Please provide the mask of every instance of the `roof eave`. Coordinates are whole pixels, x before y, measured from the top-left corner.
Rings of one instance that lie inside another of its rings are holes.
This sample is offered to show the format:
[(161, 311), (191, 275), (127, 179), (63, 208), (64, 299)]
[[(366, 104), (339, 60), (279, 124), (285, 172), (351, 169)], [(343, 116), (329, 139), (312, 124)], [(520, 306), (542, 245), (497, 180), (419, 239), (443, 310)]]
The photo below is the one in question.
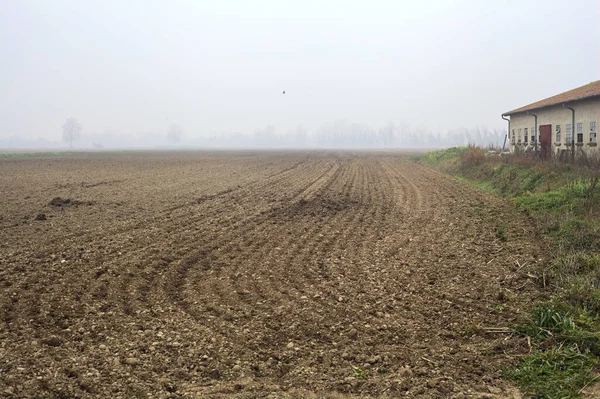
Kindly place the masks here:
[(580, 98), (568, 100), (569, 101), (563, 101), (550, 104), (538, 107), (525, 109), (523, 110), (518, 109), (507, 112), (502, 114), (502, 116), (510, 116), (516, 114), (522, 113), (526, 113), (529, 111), (535, 111), (560, 105), (570, 103), (587, 100), (598, 98), (600, 98), (600, 94), (592, 95)]

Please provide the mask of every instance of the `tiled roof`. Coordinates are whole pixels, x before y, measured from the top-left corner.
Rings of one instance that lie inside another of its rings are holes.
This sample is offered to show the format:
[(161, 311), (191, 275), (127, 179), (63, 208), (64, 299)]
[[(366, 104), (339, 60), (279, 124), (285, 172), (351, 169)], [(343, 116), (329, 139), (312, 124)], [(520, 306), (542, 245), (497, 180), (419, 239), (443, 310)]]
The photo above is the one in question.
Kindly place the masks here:
[(600, 80), (588, 84), (536, 102), (510, 111), (503, 114), (503, 116), (542, 108), (554, 105), (600, 96)]

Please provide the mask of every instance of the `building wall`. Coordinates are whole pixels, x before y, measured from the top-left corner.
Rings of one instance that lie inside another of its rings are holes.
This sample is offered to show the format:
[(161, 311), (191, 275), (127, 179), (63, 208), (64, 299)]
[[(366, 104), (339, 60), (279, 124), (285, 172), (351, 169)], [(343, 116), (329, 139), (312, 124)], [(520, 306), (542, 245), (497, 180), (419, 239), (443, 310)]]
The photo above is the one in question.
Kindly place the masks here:
[[(600, 118), (600, 99), (594, 99), (570, 103), (566, 105), (575, 110), (575, 127), (571, 127), (571, 132), (575, 134), (576, 148), (580, 148), (587, 151), (598, 151), (595, 141), (590, 139), (591, 127), (589, 122), (596, 122), (596, 134), (598, 133)], [(546, 108), (541, 110), (531, 111), (537, 115), (537, 132), (539, 132), (539, 126), (548, 124), (552, 125), (552, 146), (555, 152), (571, 148), (571, 142), (567, 143), (567, 125), (572, 124), (572, 115), (570, 110), (559, 105)], [(533, 148), (536, 144), (531, 139), (532, 134), (531, 130), (535, 125), (535, 118), (531, 115), (524, 113), (519, 113), (510, 116), (510, 124), (509, 135), (511, 152), (518, 148), (525, 150)], [(577, 143), (577, 124), (582, 122), (583, 138), (583, 143)], [(560, 141), (557, 141), (557, 126), (560, 126)], [(526, 128), (528, 131), (528, 139), (525, 143), (524, 134)], [(536, 140), (539, 133), (535, 133)], [(521, 133), (519, 137), (519, 129)]]

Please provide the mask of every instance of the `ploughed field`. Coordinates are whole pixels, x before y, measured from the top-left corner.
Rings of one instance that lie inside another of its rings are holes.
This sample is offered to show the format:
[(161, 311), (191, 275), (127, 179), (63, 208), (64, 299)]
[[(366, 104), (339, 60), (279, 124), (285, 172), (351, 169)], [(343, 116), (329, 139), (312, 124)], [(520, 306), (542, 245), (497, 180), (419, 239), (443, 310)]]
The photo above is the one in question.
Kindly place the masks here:
[(538, 262), (541, 252), (527, 220), (506, 202), (392, 152), (140, 152), (18, 156), (0, 159), (0, 397), (160, 397), (235, 398), (336, 397), (510, 397), (515, 391), (500, 378), (502, 368), (515, 363), (517, 355), (527, 350), (527, 341), (497, 328), (512, 326), (535, 292), (534, 284), (520, 268)]

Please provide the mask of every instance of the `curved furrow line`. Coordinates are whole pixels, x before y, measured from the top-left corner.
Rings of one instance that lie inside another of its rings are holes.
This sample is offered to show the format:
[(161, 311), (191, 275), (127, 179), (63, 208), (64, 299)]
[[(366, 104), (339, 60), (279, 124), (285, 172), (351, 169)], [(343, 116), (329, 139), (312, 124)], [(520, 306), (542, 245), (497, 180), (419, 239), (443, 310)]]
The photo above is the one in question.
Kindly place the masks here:
[[(215, 286), (212, 288), (203, 286), (203, 282), (219, 283), (226, 286), (220, 292), (228, 292), (223, 296), (229, 296), (229, 301), (240, 296), (236, 294), (232, 295), (235, 290), (225, 284), (230, 276), (238, 273), (237, 268), (239, 266), (234, 259), (229, 259), (221, 260), (228, 254), (238, 246), (237, 242), (251, 233), (255, 235), (259, 235), (259, 239), (254, 241), (253, 249), (261, 247), (278, 238), (269, 236), (273, 231), (273, 227), (269, 212), (262, 212), (258, 215), (244, 220), (243, 225), (237, 226), (222, 232), (217, 232), (209, 238), (207, 252), (220, 259), (222, 264), (216, 268), (217, 275), (208, 280), (202, 278), (202, 276), (193, 280), (200, 282), (199, 287), (189, 283), (192, 292), (203, 291), (218, 291)], [(184, 263), (184, 268), (179, 270), (179, 275), (175, 280), (179, 282), (171, 291), (177, 292), (181, 290), (190, 268), (194, 263), (195, 259), (192, 258), (191, 261)], [(305, 188), (299, 191), (298, 196), (306, 189), (312, 185), (326, 185), (327, 181), (321, 178), (328, 172), (321, 175)], [(226, 268), (227, 276), (221, 276), (220, 273)], [(251, 252), (255, 254), (261, 253), (255, 250)], [(245, 253), (242, 248), (237, 252)], [(238, 300), (235, 305), (239, 305)]]
[[(404, 213), (402, 217), (403, 222), (399, 227), (397, 234), (401, 237), (411, 236), (410, 232), (406, 229), (413, 229), (414, 224), (420, 226), (419, 231), (424, 231), (426, 226), (432, 223), (438, 210), (441, 206), (437, 194), (430, 192), (431, 183), (430, 179), (421, 177), (420, 170), (414, 170), (409, 178), (402, 170), (414, 166), (407, 161), (403, 160), (392, 163), (387, 160), (383, 160), (384, 169), (385, 173), (389, 175), (396, 181), (395, 186), (405, 187), (407, 195), (400, 208)], [(426, 187), (428, 191), (423, 191), (420, 187)], [(401, 246), (404, 239), (398, 239)], [(399, 247), (395, 246), (396, 250)]]
[(410, 205), (413, 194), (409, 186), (403, 183), (402, 179), (399, 179), (394, 168), (387, 159), (382, 159), (378, 162), (380, 170), (380, 179), (384, 179), (386, 183), (381, 184), (386, 190), (381, 194), (384, 196), (387, 207), (383, 209), (384, 214), (384, 225), (386, 248), (384, 253), (392, 259), (401, 247), (405, 245), (405, 239), (402, 233), (410, 229), (410, 220), (415, 217), (415, 212)]
[(415, 165), (416, 175), (415, 179), (416, 183), (428, 188), (428, 195), (433, 203), (439, 205), (430, 212), (432, 216), (431, 219), (435, 219), (441, 211), (441, 207), (449, 207), (459, 206), (462, 201), (466, 198), (471, 198), (473, 195), (473, 189), (463, 184), (459, 184), (451, 177), (429, 168), (419, 165)]
[[(380, 255), (374, 253), (380, 249), (378, 243), (387, 235), (395, 231), (394, 208), (394, 188), (391, 182), (395, 180), (393, 175), (384, 173), (378, 162), (367, 162), (365, 185), (359, 188), (364, 193), (372, 208), (367, 209), (365, 217), (366, 221), (362, 223), (362, 236), (357, 235), (355, 230), (343, 240), (349, 245), (345, 253), (345, 257), (353, 260), (352, 265), (336, 264), (331, 273), (341, 276), (340, 292), (347, 295), (340, 307), (341, 312), (333, 312), (327, 316), (333, 319), (345, 318), (342, 325), (347, 325), (346, 329), (353, 327), (361, 334), (374, 335), (368, 326), (372, 321), (374, 311), (366, 311), (370, 309), (381, 309), (395, 291), (386, 289), (386, 285), (381, 281), (389, 278), (388, 264), (380, 264)], [(353, 348), (354, 340), (350, 339), (346, 343), (348, 348)], [(372, 345), (384, 344), (374, 341)], [(399, 288), (399, 284), (394, 285)], [(339, 338), (345, 340), (348, 338)]]
[[(132, 314), (134, 309), (147, 308), (151, 307), (153, 303), (146, 303), (147, 298), (151, 297), (156, 298), (156, 295), (148, 295), (156, 284), (156, 279), (157, 275), (172, 274), (170, 270), (164, 270), (156, 269), (144, 272), (144, 278), (133, 279), (132, 277), (139, 273), (134, 273), (130, 271), (121, 276), (117, 289), (110, 290), (113, 294), (112, 296), (120, 302), (123, 313), (128, 314)], [(176, 267), (175, 274), (179, 274), (179, 277), (169, 279), (183, 282), (173, 284), (170, 289), (172, 293), (172, 296), (179, 297), (185, 289), (183, 283), (186, 278), (187, 269), (203, 263), (203, 269), (210, 268), (207, 263), (214, 263), (214, 258), (207, 261), (201, 257), (207, 253), (212, 253), (221, 245), (218, 243), (214, 244), (214, 238), (220, 234), (216, 232), (208, 241), (213, 243), (213, 247), (209, 248), (208, 252), (201, 250), (199, 255), (200, 259), (196, 256), (189, 257), (182, 263)], [(174, 240), (180, 245), (188, 244), (183, 236), (181, 240)], [(169, 263), (159, 262), (158, 267), (167, 267)], [(252, 223), (246, 223), (249, 229), (255, 229)], [(237, 232), (240, 226), (234, 226)], [(231, 237), (232, 243), (237, 237)], [(134, 281), (134, 287), (130, 286), (132, 281)], [(168, 305), (169, 301), (162, 301)], [(249, 218), (250, 222), (255, 216)], [(131, 303), (136, 301), (136, 306)], [(143, 248), (138, 252), (144, 252)], [(182, 307), (188, 308), (187, 304)], [(192, 238), (187, 241), (195, 240)], [(179, 228), (185, 228), (185, 225)]]
[[(440, 180), (439, 175), (435, 171), (415, 165), (411, 165), (412, 171), (411, 178), (417, 187), (423, 187), (422, 194), (425, 199), (424, 203), (432, 204), (429, 208), (409, 219), (403, 227), (391, 235), (393, 244), (387, 244), (385, 253), (390, 260), (392, 276), (397, 276), (397, 278), (387, 278), (385, 287), (388, 292), (401, 292), (403, 286), (402, 281), (406, 279), (406, 273), (411, 269), (424, 279), (429, 280), (432, 285), (436, 277), (421, 275), (421, 270), (425, 270), (446, 258), (441, 250), (434, 246), (424, 247), (418, 244), (422, 242), (451, 242), (455, 240), (456, 231), (451, 228), (453, 220), (446, 215), (451, 212), (456, 185), (448, 184)], [(429, 290), (431, 285), (425, 284), (425, 289)], [(390, 173), (395, 173), (393, 168)]]
[[(365, 191), (363, 185), (368, 179), (363, 163), (358, 163), (353, 166), (353, 177), (349, 184), (345, 183), (345, 197), (362, 197), (357, 206), (345, 211), (335, 223), (328, 223), (324, 241), (319, 245), (314, 247), (308, 252), (308, 256), (300, 260), (304, 264), (310, 264), (314, 269), (311, 274), (304, 274), (304, 280), (314, 280), (322, 290), (325, 286), (328, 291), (323, 297), (324, 301), (336, 302), (340, 296), (352, 295), (345, 290), (336, 290), (337, 282), (328, 281), (332, 271), (336, 274), (340, 274), (344, 280), (355, 266), (346, 264), (353, 259), (351, 255), (368, 233), (366, 233), (376, 221), (370, 219), (369, 210), (373, 204), (368, 197), (361, 196)], [(334, 313), (338, 312), (334, 308)]]
[(385, 162), (386, 168), (391, 168), (393, 171), (393, 175), (396, 179), (398, 185), (407, 189), (409, 194), (404, 199), (404, 201), (401, 206), (405, 209), (418, 212), (428, 208), (428, 204), (424, 203), (424, 199), (419, 187), (414, 183), (412, 178), (407, 177), (403, 172), (401, 166), (393, 165), (388, 162)]
[[(322, 283), (321, 269), (335, 255), (331, 250), (336, 240), (340, 236), (339, 231), (340, 227), (348, 224), (348, 220), (353, 218), (352, 213), (347, 210), (326, 215), (318, 223), (312, 223), (311, 228), (302, 234), (301, 239), (291, 247), (276, 260), (275, 266), (271, 271), (265, 292), (279, 292), (285, 300), (277, 302), (271, 306), (278, 305), (276, 314), (294, 318), (300, 318), (300, 325), (286, 323), (283, 319), (274, 321), (271, 326), (274, 339), (283, 342), (292, 338), (298, 338), (300, 331), (310, 330), (315, 324), (318, 316), (326, 310), (325, 304), (330, 301), (332, 295), (328, 293)], [(337, 180), (338, 184), (331, 186), (329, 191), (315, 199), (326, 199), (331, 196), (338, 199), (353, 188), (347, 181), (353, 181), (355, 174), (351, 167), (344, 165), (344, 174)], [(320, 339), (318, 334), (313, 338)]]
[[(289, 224), (277, 222), (282, 208), (277, 208), (275, 212), (269, 215), (262, 221), (257, 221), (257, 228), (265, 227), (261, 233), (263, 239), (247, 252), (243, 259), (245, 263), (256, 265), (259, 267), (273, 261), (279, 254), (282, 249), (294, 246), (295, 236)], [(267, 296), (262, 293), (262, 284), (256, 281), (252, 282), (255, 276), (262, 274), (260, 269), (253, 270), (250, 274), (243, 267), (241, 272), (235, 271), (239, 274), (231, 281), (235, 286), (228, 288), (232, 291), (245, 293), (241, 296), (251, 307), (256, 307), (257, 303)], [(335, 173), (326, 180), (318, 179), (310, 190), (303, 190), (298, 196), (303, 197), (296, 201), (291, 201), (282, 206), (284, 212), (286, 208), (302, 202), (307, 191), (327, 191), (333, 182), (337, 181), (341, 168), (338, 164), (336, 168)], [(238, 285), (248, 280), (252, 283), (240, 285)], [(272, 291), (268, 296), (272, 296)], [(238, 236), (243, 237), (243, 234)]]
[(395, 174), (395, 169), (387, 159), (380, 160), (381, 172), (386, 178), (389, 184), (388, 188), (391, 192), (391, 197), (394, 203), (396, 204), (395, 209), (402, 214), (408, 213), (410, 207), (406, 205), (410, 203), (412, 194), (408, 186), (404, 184), (400, 184), (398, 178)]
[(404, 213), (410, 213), (414, 211), (411, 206), (411, 204), (414, 198), (414, 192), (408, 184), (404, 184), (404, 180), (397, 175), (395, 166), (386, 160), (382, 160), (382, 165), (383, 173), (391, 179), (394, 192), (394, 196), (396, 200), (397, 208)]
[[(198, 207), (213, 201), (202, 201), (198, 204), (189, 202), (173, 207), (158, 210), (153, 213), (151, 219), (145, 219), (131, 220), (127, 223), (120, 224), (108, 230), (104, 230), (103, 233), (117, 240), (126, 241), (129, 236), (139, 231), (138, 235), (142, 235), (149, 225), (162, 224), (166, 222), (180, 227), (184, 227), (198, 223), (204, 219), (213, 217), (224, 211), (220, 205), (207, 207), (199, 212)], [(229, 188), (208, 197), (218, 203), (221, 198), (235, 195), (245, 199), (246, 204), (256, 206), (262, 205), (260, 199), (270, 195), (264, 189), (290, 180), (289, 175), (297, 174), (298, 170), (306, 170), (306, 173), (314, 169), (309, 155), (308, 157), (290, 167), (264, 178), (259, 178), (242, 186)], [(95, 235), (96, 230), (82, 233), (74, 233), (73, 237), (85, 238), (86, 234)], [(327, 162), (326, 157), (317, 162)], [(94, 245), (94, 241), (90, 241), (90, 245)], [(192, 210), (195, 215), (189, 215)]]
[[(197, 296), (200, 302), (213, 302), (221, 304), (224, 303), (229, 305), (211, 309), (217, 316), (216, 322), (224, 329), (237, 336), (240, 334), (247, 335), (250, 330), (244, 329), (241, 334), (239, 327), (243, 320), (247, 320), (255, 314), (258, 301), (247, 299), (244, 301), (238, 301), (240, 295), (245, 298), (247, 295), (249, 299), (253, 294), (251, 290), (246, 290), (243, 288), (232, 286), (228, 280), (229, 276), (207, 279), (211, 284), (204, 290), (200, 280), (198, 284), (191, 283), (195, 292), (212, 291), (217, 292), (216, 297), (208, 297), (204, 296), (204, 300)], [(259, 251), (250, 251), (255, 254), (255, 259), (241, 259), (246, 263), (255, 265), (264, 263), (256, 255)], [(268, 229), (269, 224), (269, 220), (263, 220), (262, 226), (266, 226), (267, 230), (259, 232), (265, 236), (276, 231)], [(262, 249), (262, 253), (267, 256), (271, 256), (272, 249), (266, 252), (264, 244)], [(270, 239), (270, 245), (280, 237), (275, 236)], [(240, 237), (244, 237), (243, 234), (230, 239), (235, 240)], [(239, 270), (240, 265), (230, 265)], [(241, 273), (237, 271), (233, 272), (228, 270), (230, 276), (233, 273)], [(231, 296), (232, 291), (235, 294), (233, 299)], [(245, 308), (243, 302), (248, 303)], [(241, 336), (239, 339), (248, 339)], [(262, 272), (257, 269), (257, 273)], [(270, 292), (270, 297), (274, 294)], [(217, 282), (221, 284), (214, 284)]]
[(411, 213), (397, 207), (397, 192), (407, 192), (398, 187), (398, 180), (393, 172), (383, 162), (373, 160), (371, 164), (371, 173), (369, 177), (369, 185), (364, 189), (373, 195), (372, 201), (374, 205), (371, 217), (373, 222), (370, 228), (365, 231), (367, 245), (357, 246), (352, 257), (363, 260), (362, 266), (356, 270), (359, 274), (358, 283), (363, 296), (368, 292), (375, 292), (381, 284), (381, 279), (386, 280), (386, 274), (392, 265), (386, 264), (384, 270), (380, 269), (379, 263), (385, 254), (383, 249), (386, 243), (395, 241), (395, 237), (398, 231), (404, 229), (406, 224), (406, 218)]
[[(392, 164), (386, 161), (386, 170), (397, 180), (397, 184), (406, 186), (409, 191), (409, 197), (413, 198), (413, 202), (416, 206), (405, 204), (406, 209), (415, 209), (404, 214), (403, 219), (404, 222), (397, 231), (391, 234), (398, 236), (394, 241), (395, 243), (387, 248), (387, 252), (398, 254), (401, 247), (411, 246), (411, 240), (420, 240), (410, 232), (413, 230), (420, 232), (428, 232), (427, 226), (429, 226), (436, 222), (440, 211), (443, 211), (444, 202), (437, 189), (432, 190), (432, 177), (428, 176), (422, 176), (423, 169), (417, 168), (411, 169), (413, 172), (409, 178), (401, 170), (414, 167), (408, 160), (402, 160)], [(421, 189), (422, 186), (426, 191)]]
[[(235, 192), (245, 190), (252, 193), (258, 198), (261, 194), (261, 189), (275, 182), (282, 182), (287, 180), (287, 174), (293, 174), (302, 166), (311, 165), (312, 161), (312, 157), (306, 157), (292, 166), (272, 174), (265, 178), (260, 176), (244, 185), (223, 190), (224, 192), (215, 198)], [(114, 237), (123, 234), (127, 234), (140, 228), (144, 228), (147, 223), (151, 223), (157, 219), (162, 220), (168, 219), (168, 217), (178, 206), (174, 207), (176, 208), (171, 207), (154, 211), (150, 219), (146, 218), (142, 219), (135, 218), (113, 226), (107, 229), (105, 225), (102, 230), (102, 234)], [(99, 231), (92, 229), (65, 234), (64, 239), (71, 239), (78, 238), (80, 239), (95, 238)], [(190, 206), (194, 206), (193, 202), (185, 202), (182, 207)], [(94, 243), (94, 240), (89, 240), (90, 243)]]
[[(100, 297), (106, 297), (108, 292), (115, 292), (115, 295), (112, 295), (115, 299), (120, 297), (122, 292), (126, 292), (125, 288), (129, 286), (128, 282), (132, 279), (129, 272), (123, 274), (119, 279), (119, 284), (114, 289), (106, 284), (107, 280), (100, 280), (96, 292)], [(111, 245), (122, 246), (126, 241), (131, 232), (127, 232), (126, 236), (122, 239), (115, 238), (114, 235), (111, 239)], [(142, 249), (130, 251), (128, 255), (132, 255), (130, 259), (138, 255), (145, 256), (146, 247), (140, 248)], [(69, 278), (79, 279), (75, 274), (83, 270), (84, 274), (81, 276), (85, 281), (86, 277), (85, 274), (86, 270), (75, 269), (69, 273)], [(79, 297), (88, 293), (89, 289), (86, 285), (79, 286), (80, 292), (73, 294)], [(125, 312), (129, 313), (129, 305), (125, 302), (123, 305)], [(127, 255), (118, 260), (119, 263), (126, 262)], [(45, 301), (34, 301), (39, 304)], [(105, 237), (102, 237), (101, 242), (105, 241)], [(81, 239), (82, 235), (78, 234), (78, 238)], [(93, 243), (92, 245), (87, 245), (87, 247), (93, 247)], [(73, 288), (72, 284), (68, 287)]]
[(332, 162), (329, 168), (324, 171), (322, 175), (318, 177), (316, 181), (311, 182), (300, 189), (294, 194), (290, 201), (291, 202), (295, 202), (299, 199), (302, 200), (302, 199), (306, 200), (310, 198), (323, 190), (325, 186), (335, 179), (335, 173), (337, 173), (340, 167), (340, 162)]
[[(397, 201), (398, 193), (402, 193), (404, 201), (408, 200), (411, 192), (405, 185), (399, 183), (394, 172), (384, 160), (372, 160), (371, 167), (371, 173), (369, 181), (369, 185), (365, 188), (368, 192), (373, 193), (373, 203), (378, 204), (373, 209), (372, 217), (375, 222), (375, 229), (369, 233), (371, 245), (360, 248), (360, 252), (354, 256), (364, 259), (368, 258), (367, 250), (368, 252), (380, 251), (381, 244), (387, 241), (391, 241), (396, 233), (404, 228), (406, 218), (411, 212), (397, 207)], [(378, 277), (370, 267), (364, 269), (364, 277), (360, 280), (371, 282), (371, 280)]]
[[(373, 215), (372, 208), (379, 206), (373, 199), (373, 191), (368, 190), (369, 181), (371, 177), (369, 173), (369, 168), (361, 164), (360, 181), (355, 184), (353, 188), (353, 195), (359, 194), (360, 198), (360, 206), (353, 214), (353, 218), (348, 221), (341, 235), (340, 239), (336, 241), (335, 251), (339, 254), (338, 256), (342, 261), (331, 264), (330, 273), (342, 276), (342, 280), (338, 280), (332, 288), (334, 296), (353, 297), (356, 291), (360, 291), (364, 281), (360, 279), (355, 278), (355, 274), (359, 271), (364, 261), (364, 259), (355, 255), (365, 246), (365, 242), (369, 241), (372, 235), (372, 231), (377, 221), (371, 216)], [(355, 292), (348, 291), (345, 283), (350, 280), (355, 282)]]
[[(299, 256), (295, 253), (284, 255), (284, 259), (292, 259), (292, 261), (284, 260), (286, 273), (277, 274), (268, 280), (281, 286), (281, 281), (286, 281), (290, 288), (279, 298), (278, 303), (287, 298), (286, 306), (281, 307), (280, 312), (300, 312), (306, 308), (318, 310), (314, 316), (310, 313), (298, 315), (307, 327), (316, 323), (315, 317), (334, 318), (350, 311), (354, 318), (360, 317), (361, 308), (348, 299), (348, 305), (326, 306), (332, 303), (336, 304), (338, 295), (353, 296), (346, 285), (335, 284), (327, 288), (323, 300), (300, 299), (302, 292), (310, 283), (311, 279), (309, 268), (315, 259), (322, 259), (328, 256), (335, 256), (355, 259), (354, 266), (336, 268), (335, 263), (331, 267), (335, 276), (361, 283), (365, 292), (370, 286), (365, 266), (369, 248), (365, 245), (360, 245), (356, 239), (358, 234), (362, 234), (363, 241), (371, 242), (375, 235), (374, 228), (382, 222), (381, 218), (383, 205), (380, 194), (385, 185), (378, 178), (374, 163), (356, 162), (347, 168), (355, 173), (352, 179), (343, 179), (344, 184), (338, 184), (325, 192), (325, 199), (329, 196), (336, 198), (357, 194), (362, 195), (362, 202), (368, 205), (359, 212), (339, 213), (325, 222), (319, 223), (319, 229), (315, 228), (304, 237), (312, 239), (319, 234), (324, 235), (320, 242), (313, 244), (309, 255)], [(239, 317), (233, 324), (251, 325), (251, 319), (247, 318), (241, 324)], [(297, 245), (298, 249), (310, 246), (310, 241)], [(287, 339), (293, 331), (282, 332), (283, 339)], [(333, 225), (342, 234), (331, 234)], [(282, 327), (281, 323), (272, 325), (276, 331)], [(227, 316), (235, 316), (237, 312), (231, 312)], [(345, 248), (344, 243), (351, 243), (349, 248)], [(248, 264), (257, 264), (253, 258)], [(252, 294), (246, 294), (244, 298), (250, 298)], [(262, 271), (258, 269), (257, 274), (262, 275)], [(273, 296), (272, 289), (267, 295)], [(340, 309), (346, 309), (341, 314)], [(300, 269), (303, 273), (296, 273)], [(343, 264), (341, 260), (338, 266)], [(252, 293), (252, 289), (246, 291)]]
[[(297, 244), (290, 240), (285, 242), (282, 246), (279, 240), (276, 244), (270, 243), (271, 249), (267, 251), (263, 249), (264, 253), (267, 257), (261, 260), (252, 259), (252, 263), (258, 267), (252, 270), (257, 275), (266, 275), (265, 279), (268, 283), (273, 282), (277, 282), (277, 288), (264, 290), (263, 285), (263, 281), (252, 281), (253, 276), (242, 272), (249, 281), (248, 285), (235, 287), (226, 287), (225, 291), (233, 291), (245, 292), (244, 296), (254, 299), (249, 300), (248, 307), (254, 309), (258, 306), (267, 310), (271, 310), (275, 305), (290, 304), (290, 292), (280, 292), (281, 296), (276, 293), (281, 290), (281, 285), (284, 280), (280, 275), (271, 273), (273, 271), (280, 273), (279, 267), (281, 262), (277, 257), (277, 247), (272, 247), (273, 245), (281, 245), (281, 249), (285, 247), (290, 248)], [(313, 227), (313, 231), (306, 232), (305, 237), (314, 237), (320, 229), (319, 225)], [(325, 186), (324, 192), (328, 192), (333, 182), (338, 182), (337, 173), (335, 178)], [(252, 320), (246, 317), (243, 324), (252, 327)], [(276, 312), (283, 312), (290, 306), (279, 306)], [(266, 265), (268, 261), (272, 267), (268, 270), (264, 270), (259, 266)], [(294, 219), (293, 218), (283, 226), (293, 226)], [(292, 301), (298, 300), (298, 295), (292, 296)], [(252, 291), (259, 288), (258, 296)], [(268, 299), (268, 303), (263, 303), (265, 297)], [(277, 331), (277, 322), (273, 326)], [(236, 325), (242, 322), (238, 319)], [(238, 283), (244, 281), (238, 279)], [(262, 326), (254, 326), (259, 329)], [(300, 247), (296, 245), (296, 249)]]
[[(205, 215), (195, 218), (188, 218), (187, 223), (179, 225), (170, 220), (169, 225), (175, 227), (173, 233), (181, 232), (185, 233), (173, 240), (179, 246), (189, 246), (192, 248), (198, 244), (197, 236), (201, 236), (200, 241), (207, 243), (201, 246), (201, 252), (206, 250), (206, 245), (213, 245), (207, 250), (214, 251), (220, 244), (217, 238), (225, 232), (232, 229), (239, 233), (248, 230), (254, 229), (254, 221), (260, 213), (265, 211), (256, 211), (236, 222), (229, 223), (230, 215), (224, 216), (218, 226), (222, 228), (214, 230), (199, 229), (198, 219), (207, 217)], [(117, 289), (111, 290), (115, 299), (119, 298), (123, 308), (126, 313), (131, 313), (132, 306), (129, 302), (130, 298), (137, 295), (122, 295), (123, 292), (128, 292), (131, 290), (141, 292), (137, 297), (142, 299), (147, 297), (148, 285), (154, 285), (155, 279), (153, 278), (136, 280), (138, 286), (132, 289), (128, 286), (131, 279), (125, 276), (120, 283)], [(142, 247), (137, 250), (130, 253), (129, 258), (134, 258), (142, 257), (147, 250), (147, 247)], [(184, 260), (176, 273), (184, 277), (185, 273), (184, 270), (194, 264)], [(219, 212), (224, 208), (228, 208), (228, 206), (223, 204), (219, 204), (214, 207)], [(301, 174), (300, 177), (304, 178), (308, 181), (311, 174), (307, 172)], [(154, 276), (159, 273), (164, 273), (164, 270), (157, 270), (149, 273), (149, 275)], [(174, 286), (173, 291), (178, 293), (182, 287)], [(248, 215), (248, 209), (239, 211), (243, 215)], [(196, 227), (193, 234), (188, 234), (190, 230), (189, 227)], [(249, 200), (252, 205), (255, 201), (252, 195)], [(277, 195), (278, 190), (274, 187), (271, 191)], [(334, 168), (332, 165), (323, 175)], [(307, 183), (305, 187), (310, 187), (311, 183)], [(316, 183), (313, 176), (312, 184)], [(185, 255), (186, 257), (195, 256), (193, 255)], [(264, 196), (266, 190), (262, 190)], [(315, 171), (314, 167), (309, 170)], [(196, 252), (195, 248), (192, 252)]]
[(376, 242), (380, 238), (381, 230), (385, 222), (386, 217), (392, 217), (392, 215), (386, 215), (383, 210), (385, 203), (381, 193), (389, 186), (389, 182), (381, 181), (380, 172), (371, 160), (365, 160), (361, 166), (363, 170), (361, 185), (354, 187), (363, 197), (362, 202), (367, 204), (362, 213), (357, 213), (357, 219), (349, 224), (349, 234), (345, 235), (343, 242), (351, 243), (344, 251), (345, 257), (354, 260), (352, 269), (344, 267), (335, 271), (354, 281), (354, 286), (357, 292), (365, 291), (368, 283), (368, 274), (365, 265), (369, 264), (370, 256), (373, 249), (368, 243)]
[[(454, 196), (453, 192), (458, 190), (464, 192), (462, 185), (458, 186), (456, 184), (456, 180), (452, 177), (442, 173), (436, 170), (419, 164), (415, 164), (408, 160), (403, 160), (403, 163), (410, 164), (415, 171), (415, 175), (417, 183), (428, 189), (430, 195), (437, 199), (440, 198), (451, 198)], [(433, 180), (436, 184), (430, 184)]]
[[(361, 326), (366, 323), (359, 321), (365, 319), (364, 308), (365, 302), (361, 299), (370, 289), (370, 282), (372, 278), (369, 271), (373, 247), (368, 244), (381, 233), (381, 227), (386, 217), (385, 207), (386, 203), (385, 198), (382, 194), (385, 186), (378, 178), (380, 172), (374, 164), (362, 160), (360, 165), (361, 173), (360, 183), (352, 185), (355, 192), (363, 197), (360, 203), (366, 205), (353, 213), (354, 218), (349, 218), (344, 229), (328, 250), (330, 255), (336, 257), (340, 261), (329, 263), (329, 273), (333, 276), (339, 276), (328, 287), (331, 293), (329, 301), (324, 303), (323, 309), (317, 322), (327, 326), (330, 320), (343, 319), (342, 325), (350, 326), (355, 325)], [(302, 334), (311, 334), (309, 330)], [(378, 208), (374, 212), (371, 208)]]
[[(340, 206), (350, 206), (340, 211), (326, 215), (317, 221), (312, 223), (312, 228), (303, 234), (300, 241), (295, 243), (291, 251), (283, 254), (283, 258), (289, 266), (283, 269), (287, 272), (287, 279), (291, 281), (298, 280), (298, 285), (305, 285), (310, 281), (315, 280), (317, 265), (323, 262), (330, 252), (333, 242), (339, 237), (340, 229), (347, 224), (348, 217), (353, 214), (353, 201), (349, 196), (356, 182), (357, 174), (353, 163), (345, 163), (344, 172), (330, 189), (313, 199), (324, 201), (339, 201)], [(302, 270), (301, 275), (294, 270)]]

